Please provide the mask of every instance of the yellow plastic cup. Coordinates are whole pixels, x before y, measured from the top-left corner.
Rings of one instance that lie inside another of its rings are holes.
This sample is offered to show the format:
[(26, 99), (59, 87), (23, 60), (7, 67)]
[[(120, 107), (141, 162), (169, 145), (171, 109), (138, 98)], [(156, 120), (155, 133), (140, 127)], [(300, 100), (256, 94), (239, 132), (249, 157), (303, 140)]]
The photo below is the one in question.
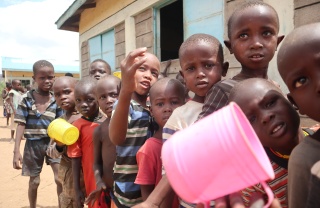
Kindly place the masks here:
[(78, 140), (79, 136), (79, 131), (76, 127), (69, 123), (65, 120), (61, 118), (57, 118), (50, 123), (47, 130), (49, 137), (58, 141), (64, 144), (69, 145), (73, 144)]
[(116, 71), (112, 73), (114, 74), (113, 75), (121, 79), (121, 71)]

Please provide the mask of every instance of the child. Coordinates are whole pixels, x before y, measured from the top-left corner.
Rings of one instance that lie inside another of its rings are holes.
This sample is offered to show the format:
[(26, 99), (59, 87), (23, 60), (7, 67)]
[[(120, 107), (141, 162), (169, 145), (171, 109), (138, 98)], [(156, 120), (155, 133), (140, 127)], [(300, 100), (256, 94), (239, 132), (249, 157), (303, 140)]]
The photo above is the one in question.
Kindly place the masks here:
[(9, 92), (9, 103), (12, 110), (11, 117), (11, 142), (15, 141), (14, 140), (14, 134), (17, 126), (15, 122), (14, 121), (14, 116), (16, 113), (18, 106), (18, 105), (21, 100), (21, 96), (20, 92), (22, 88), (20, 80), (15, 79), (13, 80), (12, 81), (12, 88)]
[[(83, 116), (72, 124), (78, 128), (80, 134), (78, 140), (73, 144), (69, 146), (67, 152), (69, 157), (72, 158), (72, 168), (74, 184), (73, 186), (75, 193), (75, 200), (77, 204), (77, 207), (83, 206), (84, 201), (84, 197), (81, 189), (80, 176), (82, 167), (86, 193), (90, 193), (97, 188), (96, 187), (94, 178), (93, 165), (93, 133), (95, 128), (100, 125), (96, 122), (100, 119), (99, 112), (98, 103), (94, 93), (96, 85), (96, 80), (90, 77), (81, 80), (76, 84), (74, 93), (76, 104), (75, 102), (76, 108)], [(99, 208), (98, 203), (94, 203), (94, 205), (89, 205), (89, 208)]]
[(225, 106), (228, 102), (228, 98), (230, 91), (234, 85), (236, 83), (246, 79), (255, 77), (268, 79), (267, 73), (269, 63), (273, 57), (278, 45), (282, 40), (284, 36), (278, 36), (279, 28), (279, 23), (278, 16), (273, 7), (261, 1), (250, 1), (237, 8), (228, 20), (228, 36), (229, 40), (225, 41), (225, 45), (229, 50), (241, 64), (241, 72), (231, 79), (224, 80), (213, 86), (209, 91), (206, 97), (202, 111), (199, 116), (200, 119)]
[(95, 78), (97, 80), (98, 80), (107, 75), (110, 75), (111, 73), (111, 68), (109, 64), (105, 61), (102, 59), (95, 59), (95, 60), (91, 62), (89, 70), (89, 76)]
[(10, 106), (9, 99), (9, 92), (12, 88), (12, 84), (10, 82), (6, 82), (6, 86), (4, 90), (3, 88), (2, 94), (4, 111), (4, 117), (8, 118), (7, 119), (7, 128), (9, 125), (9, 120), (11, 116), (11, 111), (12, 111)]
[[(40, 172), (41, 172), (44, 160), (46, 160), (46, 163), (51, 165), (54, 175), (55, 181), (57, 185), (57, 189), (58, 197), (61, 192), (62, 188), (61, 184), (58, 179), (58, 171), (60, 159), (52, 159), (46, 155), (46, 150), (49, 144), (50, 140), (49, 136), (47, 134), (47, 128), (50, 122), (59, 117), (63, 114), (63, 111), (58, 107), (53, 95), (50, 91), (54, 81), (54, 68), (52, 64), (45, 60), (39, 60), (33, 64), (33, 78), (38, 87), (30, 91), (22, 96), (22, 101), (19, 103), (15, 117), (15, 120), (18, 124), (16, 132), (13, 162), (13, 169), (21, 169), (20, 165), (22, 162), (22, 176), (30, 176), (29, 184), (28, 195), (31, 208), (36, 208), (37, 192), (40, 181)], [(20, 147), (22, 136), (26, 137), (26, 141), (23, 156), (23, 160), (20, 152)]]
[[(55, 140), (56, 144), (46, 152), (52, 157), (61, 157), (61, 159), (58, 174), (59, 179), (62, 184), (62, 192), (59, 196), (60, 207), (65, 208), (76, 207), (76, 203), (74, 199), (75, 193), (73, 187), (73, 180), (71, 159), (67, 155), (67, 146)], [(53, 90), (55, 99), (58, 105), (64, 110), (64, 114), (60, 117), (72, 124), (75, 120), (79, 119), (81, 115), (79, 113), (75, 108), (75, 102), (74, 91), (75, 85), (77, 81), (72, 77), (68, 76), (64, 76), (57, 79), (53, 85)]]
[[(299, 110), (300, 114), (305, 114), (316, 121), (320, 122), (320, 115), (319, 104), (320, 106), (319, 93), (320, 74), (319, 65), (320, 43), (320, 23), (314, 23), (297, 28), (288, 35), (280, 49), (278, 55), (278, 67), (281, 76), (289, 90), (288, 98)], [(290, 157), (288, 171), (289, 171), (288, 180), (288, 204), (290, 208), (311, 207), (320, 207), (320, 199), (317, 190), (319, 190), (320, 182), (319, 173), (314, 172), (317, 167), (312, 168), (320, 159), (320, 130), (307, 137), (294, 149)]]
[[(293, 149), (299, 142), (302, 136), (299, 126), (300, 122), (299, 116), (291, 104), (283, 95), (278, 87), (266, 80), (259, 78), (250, 78), (239, 83), (230, 91), (229, 102), (233, 101), (237, 103), (247, 117), (265, 149), (266, 152), (271, 162), (276, 178), (267, 182), (277, 199), (278, 198), (283, 208), (288, 207), (287, 202), (287, 187), (288, 163), (289, 157)], [(242, 197), (247, 207), (250, 201), (249, 197), (255, 192), (265, 193), (261, 184), (258, 184), (242, 191)]]
[[(224, 63), (222, 46), (216, 38), (210, 35), (204, 34), (195, 34), (190, 37), (184, 42), (182, 44), (179, 50), (179, 57), (181, 69), (180, 73), (184, 79), (188, 89), (195, 94), (192, 100), (189, 101), (184, 105), (175, 109), (171, 116), (163, 128), (163, 140), (169, 139), (175, 132), (186, 128), (195, 122), (202, 108), (206, 93), (213, 85), (221, 80), (221, 77), (226, 75), (228, 67), (228, 62)], [(146, 201), (141, 206), (149, 207), (153, 205), (158, 206), (165, 207), (168, 202), (168, 197), (172, 190), (165, 174), (158, 185)], [(193, 206), (182, 200), (180, 200), (180, 207), (186, 207)]]
[(150, 114), (146, 104), (149, 91), (151, 86), (157, 81), (160, 69), (160, 63), (157, 57), (150, 53), (146, 52), (147, 48), (139, 48), (129, 53), (129, 54), (121, 63), (121, 78), (122, 76), (121, 88), (118, 101), (114, 107), (114, 112), (110, 122), (109, 133), (110, 139), (117, 149), (117, 156), (114, 168), (114, 188), (113, 192), (115, 196), (114, 201), (118, 207), (130, 207), (142, 201), (141, 195), (140, 186), (134, 183), (138, 170), (136, 158), (136, 154), (138, 150), (152, 134), (150, 118)]
[(171, 115), (174, 109), (184, 104), (185, 102), (184, 86), (177, 80), (168, 78), (162, 78), (153, 85), (150, 90), (151, 114), (155, 120), (159, 127), (154, 133), (153, 137), (149, 138), (145, 143), (139, 150), (136, 156), (137, 162), (139, 168), (135, 183), (140, 185), (141, 189), (142, 199), (145, 201), (153, 190), (160, 180), (162, 176), (161, 174), (162, 166), (161, 157), (160, 159), (162, 144), (162, 133), (163, 127)]
[[(109, 134), (109, 125), (111, 117), (113, 106), (118, 97), (120, 89), (120, 79), (112, 75), (107, 75), (98, 81), (97, 84), (95, 94), (97, 100), (100, 108), (107, 117), (95, 130), (93, 135), (94, 153), (94, 162), (93, 167), (96, 184), (96, 190), (90, 193), (85, 203), (92, 203), (100, 197), (102, 192), (102, 198), (107, 199), (106, 203), (110, 206), (110, 202), (109, 192), (113, 186), (113, 167), (116, 157), (116, 149), (114, 144), (110, 141)], [(100, 204), (105, 203), (100, 200)]]

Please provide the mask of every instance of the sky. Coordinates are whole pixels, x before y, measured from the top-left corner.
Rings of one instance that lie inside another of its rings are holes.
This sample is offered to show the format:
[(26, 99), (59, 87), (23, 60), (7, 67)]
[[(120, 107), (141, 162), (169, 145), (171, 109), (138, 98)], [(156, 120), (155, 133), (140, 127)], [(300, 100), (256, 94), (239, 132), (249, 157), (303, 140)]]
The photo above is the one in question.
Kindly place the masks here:
[(72, 4), (74, 0), (0, 0), (0, 56), (31, 59), (43, 59), (68, 61), (79, 60), (79, 34), (76, 32), (61, 30), (57, 29), (57, 25), (55, 23), (59, 18), (68, 8)]

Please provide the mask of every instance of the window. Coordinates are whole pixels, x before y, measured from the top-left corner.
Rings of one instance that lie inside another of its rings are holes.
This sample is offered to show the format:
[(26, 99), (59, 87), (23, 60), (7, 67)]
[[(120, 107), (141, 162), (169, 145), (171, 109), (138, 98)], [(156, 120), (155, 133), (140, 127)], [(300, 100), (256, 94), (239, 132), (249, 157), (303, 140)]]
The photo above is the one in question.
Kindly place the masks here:
[(106, 61), (111, 67), (112, 71), (114, 71), (115, 67), (115, 45), (114, 30), (111, 30), (101, 35), (99, 35), (90, 39), (89, 38), (89, 42), (90, 62), (91, 62), (96, 59), (102, 59)]
[(159, 22), (158, 27), (159, 34), (158, 32), (157, 37), (158, 35), (157, 44), (157, 52), (160, 56), (162, 61), (173, 59), (178, 59), (178, 54), (179, 48), (183, 41), (183, 4), (182, 0), (178, 0), (168, 5), (164, 6), (159, 9), (157, 14)]

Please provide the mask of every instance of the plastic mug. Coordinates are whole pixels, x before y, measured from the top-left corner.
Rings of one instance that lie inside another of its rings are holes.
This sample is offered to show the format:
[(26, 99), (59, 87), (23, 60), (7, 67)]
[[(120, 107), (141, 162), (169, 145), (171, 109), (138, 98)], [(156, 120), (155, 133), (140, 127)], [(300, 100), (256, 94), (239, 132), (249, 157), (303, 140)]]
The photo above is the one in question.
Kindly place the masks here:
[(265, 181), (274, 178), (274, 171), (262, 145), (251, 125), (237, 104), (232, 101), (229, 105), (206, 117), (185, 129), (175, 133), (171, 138), (164, 143), (162, 150), (162, 159), (167, 177), (172, 187), (181, 198), (192, 203), (203, 203), (207, 205), (209, 201), (236, 192), (253, 185), (260, 183), (262, 184), (268, 196), (269, 200), (265, 207), (269, 206), (274, 198), (273, 194), (269, 186), (266, 185)]
[(47, 130), (49, 137), (59, 141), (60, 142), (67, 145), (70, 145), (75, 143), (79, 137), (79, 131), (76, 127), (69, 123), (65, 120), (61, 118), (57, 118), (50, 123)]

